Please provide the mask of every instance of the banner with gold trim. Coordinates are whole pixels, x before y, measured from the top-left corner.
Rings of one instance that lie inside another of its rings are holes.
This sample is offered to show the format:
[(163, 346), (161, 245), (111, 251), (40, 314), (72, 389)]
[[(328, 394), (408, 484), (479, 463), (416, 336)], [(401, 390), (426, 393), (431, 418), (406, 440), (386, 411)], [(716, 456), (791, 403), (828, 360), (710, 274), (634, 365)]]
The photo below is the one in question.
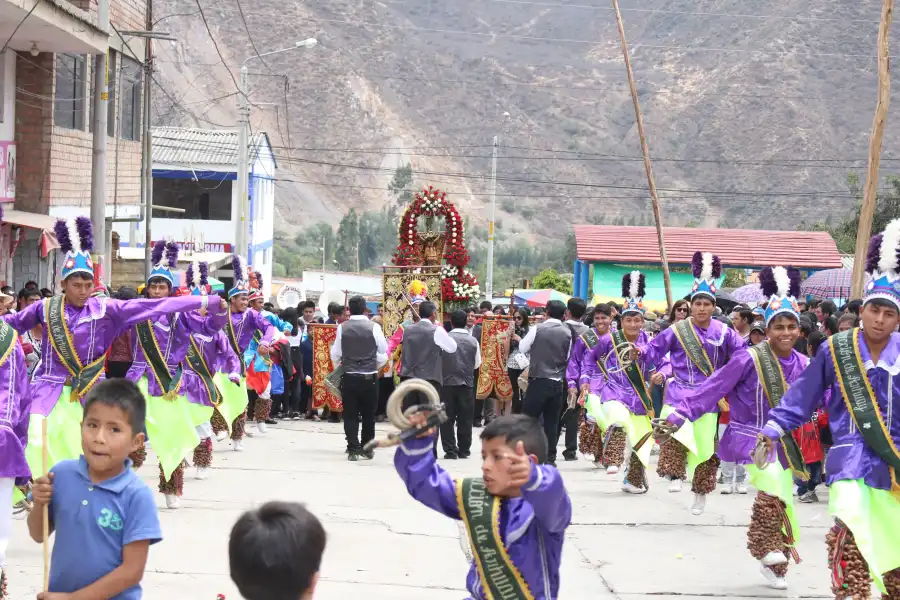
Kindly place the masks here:
[(511, 317), (495, 316), (488, 316), (483, 317), (480, 341), (482, 360), (476, 392), (476, 397), (481, 400), (491, 397), (504, 401), (512, 400), (512, 386), (508, 375), (506, 341), (509, 335), (512, 322)]
[(414, 309), (410, 304), (408, 292), (409, 285), (415, 280), (424, 283), (427, 289), (427, 299), (435, 303), (437, 310), (436, 321), (443, 324), (443, 314), (440, 266), (397, 267), (383, 266), (383, 313), (382, 328), (385, 336), (388, 340), (403, 322), (412, 320)]
[(330, 325), (313, 323), (309, 325), (313, 348), (312, 399), (312, 409), (319, 409), (326, 405), (330, 410), (339, 412), (343, 410), (342, 401), (328, 390), (325, 384), (325, 379), (334, 369), (330, 356), (331, 347), (336, 340), (337, 325)]

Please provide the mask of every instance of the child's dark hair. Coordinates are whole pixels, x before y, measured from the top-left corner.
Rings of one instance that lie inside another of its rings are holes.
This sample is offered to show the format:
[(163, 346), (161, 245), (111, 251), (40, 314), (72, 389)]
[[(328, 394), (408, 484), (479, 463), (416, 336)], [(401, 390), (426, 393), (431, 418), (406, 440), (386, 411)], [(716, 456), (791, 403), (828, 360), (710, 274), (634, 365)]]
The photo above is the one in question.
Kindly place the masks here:
[(229, 561), (231, 578), (244, 598), (248, 600), (299, 600), (309, 589), (313, 583), (315, 574), (319, 571), (326, 542), (326, 534), (319, 520), (301, 504), (289, 502), (273, 501), (243, 514), (232, 528), (229, 543)]
[(827, 340), (827, 336), (823, 332), (817, 331), (813, 331), (808, 337), (807, 341), (810, 349), (811, 349), (810, 356), (815, 356), (817, 353), (820, 346)]
[(518, 441), (522, 441), (526, 454), (536, 454), (539, 463), (546, 463), (548, 452), (548, 441), (541, 425), (537, 419), (521, 414), (498, 417), (483, 429), (479, 439), (483, 441), (499, 438), (505, 438), (507, 445), (513, 447)]
[(121, 409), (126, 416), (132, 431), (132, 436), (142, 432), (145, 426), (146, 412), (146, 402), (143, 395), (135, 384), (128, 380), (115, 378), (98, 382), (90, 390), (85, 397), (83, 415), (87, 416), (91, 406), (97, 403)]

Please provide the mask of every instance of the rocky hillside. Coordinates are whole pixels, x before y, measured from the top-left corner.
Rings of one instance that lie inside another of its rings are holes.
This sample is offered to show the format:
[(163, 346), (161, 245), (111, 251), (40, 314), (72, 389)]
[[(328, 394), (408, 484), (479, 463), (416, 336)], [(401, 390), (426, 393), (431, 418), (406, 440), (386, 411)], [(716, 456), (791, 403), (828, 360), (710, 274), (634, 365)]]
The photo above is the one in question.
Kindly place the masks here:
[[(492, 137), (500, 134), (497, 201), (506, 230), (560, 238), (570, 221), (650, 223), (644, 171), (613, 12), (608, 0), (312, 0), (301, 2), (202, 0), (202, 16), (195, 0), (164, 0), (155, 4), (158, 29), (172, 32), (180, 43), (157, 43), (157, 78), (168, 93), (155, 89), (156, 123), (217, 127), (234, 125), (238, 68), (244, 59), (315, 35), (320, 46), (251, 61), (252, 126), (269, 132), (280, 158), (279, 208), (287, 223), (336, 219), (350, 207), (376, 207), (389, 199), (385, 187), (397, 165), (410, 160), (421, 183), (441, 186), (475, 219), (487, 219)], [(863, 173), (876, 92), (875, 40), (881, 3), (876, 0), (833, 0), (812, 5), (802, 0), (622, 0), (621, 4), (666, 223), (782, 228), (845, 213), (852, 204), (845, 182), (849, 170)], [(889, 117), (884, 156), (897, 156), (898, 119)], [(895, 172), (899, 162), (887, 160), (882, 173)], [(227, 68), (210, 39), (204, 15)]]

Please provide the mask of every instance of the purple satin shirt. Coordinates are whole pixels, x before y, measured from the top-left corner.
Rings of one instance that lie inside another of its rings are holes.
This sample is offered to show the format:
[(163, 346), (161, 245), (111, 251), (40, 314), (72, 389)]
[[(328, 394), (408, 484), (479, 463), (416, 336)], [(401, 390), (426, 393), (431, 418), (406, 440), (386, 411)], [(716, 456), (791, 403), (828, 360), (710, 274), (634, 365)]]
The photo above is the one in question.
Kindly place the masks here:
[(267, 346), (271, 344), (277, 330), (259, 311), (249, 308), (242, 313), (234, 312), (231, 313), (232, 323), (241, 353), (247, 349), (256, 331), (262, 332), (261, 345)]
[[(664, 403), (668, 405), (677, 406), (696, 388), (708, 378), (693, 363), (676, 337), (673, 325), (656, 336), (646, 344), (638, 344), (641, 354), (641, 360), (649, 364), (663, 364), (668, 353), (672, 371), (672, 375), (665, 390)], [(746, 343), (737, 332), (713, 318), (707, 329), (703, 329), (694, 324), (694, 329), (712, 364), (714, 372), (725, 364), (730, 357), (746, 347)]]
[[(553, 466), (532, 464), (530, 480), (522, 487), (522, 497), (504, 499), (500, 509), (500, 533), (513, 564), (519, 569), (535, 600), (551, 600), (559, 597), (559, 571), (565, 532), (571, 521), (571, 502), (558, 471)], [(435, 441), (434, 436), (412, 440), (399, 446), (395, 454), (394, 463), (410, 494), (422, 504), (455, 520), (461, 519), (456, 497), (456, 485), (454, 479), (436, 463), (432, 451)], [(467, 576), (466, 586), (472, 600), (482, 600), (486, 597), (473, 561)]]
[(5, 363), (0, 368), (0, 478), (27, 479), (32, 475), (25, 459), (25, 451), (33, 394), (29, 394), (28, 371), (21, 343), (16, 340)]
[[(675, 408), (676, 412), (669, 415), (667, 421), (680, 427), (686, 420), (695, 421), (705, 414), (718, 412), (718, 400), (727, 395), (730, 411), (730, 422), (719, 444), (718, 453), (723, 461), (741, 464), (752, 464), (751, 452), (755, 449), (757, 438), (767, 420), (771, 409), (752, 357), (749, 349), (740, 352), (702, 384), (683, 399)], [(809, 362), (807, 357), (793, 349), (789, 358), (778, 358), (786, 381), (789, 386), (797, 380)], [(779, 457), (784, 468), (788, 467), (783, 451), (779, 445)]]
[[(196, 312), (167, 315), (153, 319), (153, 330), (162, 355), (166, 362), (170, 373), (174, 374), (179, 364), (183, 362), (188, 352), (190, 335), (196, 333), (211, 336), (224, 327), (228, 315), (227, 310), (220, 313), (217, 307), (209, 310), (205, 317)], [(148, 363), (144, 350), (140, 343), (137, 328), (133, 327), (131, 334), (134, 360), (126, 375), (127, 379), (136, 382), (146, 375), (148, 382), (148, 391), (151, 397), (161, 396), (164, 392), (160, 387)]]
[[(828, 419), (834, 443), (826, 459), (827, 482), (863, 479), (868, 486), (886, 490), (892, 488), (889, 467), (865, 442), (857, 428), (847, 407), (836, 376), (830, 347), (827, 343), (820, 346), (816, 356), (784, 396), (779, 406), (772, 410), (762, 433), (771, 439), (775, 439), (802, 426), (820, 406), (827, 390), (831, 390), (831, 396), (827, 400)], [(881, 353), (877, 365), (873, 363), (862, 331), (858, 330), (860, 354), (883, 418), (895, 445), (900, 445), (900, 376), (900, 334), (893, 333), (887, 345)]]
[[(634, 415), (646, 415), (647, 412), (641, 400), (624, 371), (618, 371), (606, 377), (604, 383), (597, 392), (603, 402), (614, 400), (621, 401)], [(600, 368), (596, 366), (597, 362), (601, 362), (614, 349), (614, 341), (611, 334), (602, 336), (594, 348), (585, 355), (584, 361), (594, 365), (599, 373)], [(641, 372), (648, 386), (650, 385), (649, 378), (653, 371), (651, 364), (646, 361), (638, 361)], [(649, 341), (649, 337), (645, 331), (641, 330), (635, 344), (639, 346)], [(608, 368), (615, 371), (619, 364), (617, 355), (613, 354), (607, 363)]]
[[(84, 366), (105, 354), (115, 338), (139, 322), (177, 312), (186, 312), (200, 309), (206, 302), (202, 296), (184, 296), (172, 298), (154, 299), (138, 299), (121, 301), (105, 297), (92, 297), (80, 308), (67, 304), (65, 308), (65, 318), (72, 336), (74, 348)], [(41, 363), (34, 373), (30, 392), (34, 399), (31, 409), (31, 413), (47, 416), (56, 405), (69, 372), (48, 339), (48, 328), (44, 310), (45, 302), (36, 302), (18, 313), (1, 317), (22, 334), (39, 324), (43, 325), (42, 346), (44, 350)]]
[[(240, 363), (238, 357), (233, 351), (227, 339), (225, 332), (220, 330), (211, 335), (196, 333), (191, 336), (210, 370), (210, 374), (214, 376), (220, 371), (225, 374), (233, 381), (240, 381)], [(184, 366), (182, 392), (190, 402), (207, 406), (213, 406), (208, 391), (199, 374), (185, 361)]]

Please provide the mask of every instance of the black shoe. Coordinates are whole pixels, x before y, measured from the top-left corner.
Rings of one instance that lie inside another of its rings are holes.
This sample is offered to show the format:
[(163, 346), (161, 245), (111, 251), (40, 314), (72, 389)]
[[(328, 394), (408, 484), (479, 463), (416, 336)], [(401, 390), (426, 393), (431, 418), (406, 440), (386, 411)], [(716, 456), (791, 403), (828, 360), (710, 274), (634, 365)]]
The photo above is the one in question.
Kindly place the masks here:
[(459, 458), (459, 456), (457, 453), (449, 452), (444, 454), (444, 459), (455, 460)]
[(355, 452), (348, 452), (348, 461), (355, 462), (359, 460), (359, 454)]
[(458, 456), (459, 459), (466, 459), (470, 458), (471, 454), (470, 452), (460, 452)]
[(374, 450), (367, 450), (369, 451), (363, 450), (360, 455), (364, 458), (368, 460), (373, 460), (374, 458)]
[(381, 423), (386, 421), (387, 419), (386, 415), (376, 415), (376, 423)]
[(278, 423), (278, 421), (273, 418), (270, 418), (265, 420), (265, 423), (269, 425), (277, 425)]
[(557, 466), (556, 461), (555, 459), (548, 459), (546, 463), (548, 465), (555, 467)]
[(477, 420), (473, 422), (473, 428), (481, 428), (482, 426), (482, 422), (483, 421)]
[(564, 460), (569, 462), (573, 461), (577, 461), (578, 459), (577, 455), (573, 454), (563, 454)]
[(331, 423), (340, 423), (340, 418), (338, 414), (332, 413), (333, 414), (329, 415), (328, 422)]

